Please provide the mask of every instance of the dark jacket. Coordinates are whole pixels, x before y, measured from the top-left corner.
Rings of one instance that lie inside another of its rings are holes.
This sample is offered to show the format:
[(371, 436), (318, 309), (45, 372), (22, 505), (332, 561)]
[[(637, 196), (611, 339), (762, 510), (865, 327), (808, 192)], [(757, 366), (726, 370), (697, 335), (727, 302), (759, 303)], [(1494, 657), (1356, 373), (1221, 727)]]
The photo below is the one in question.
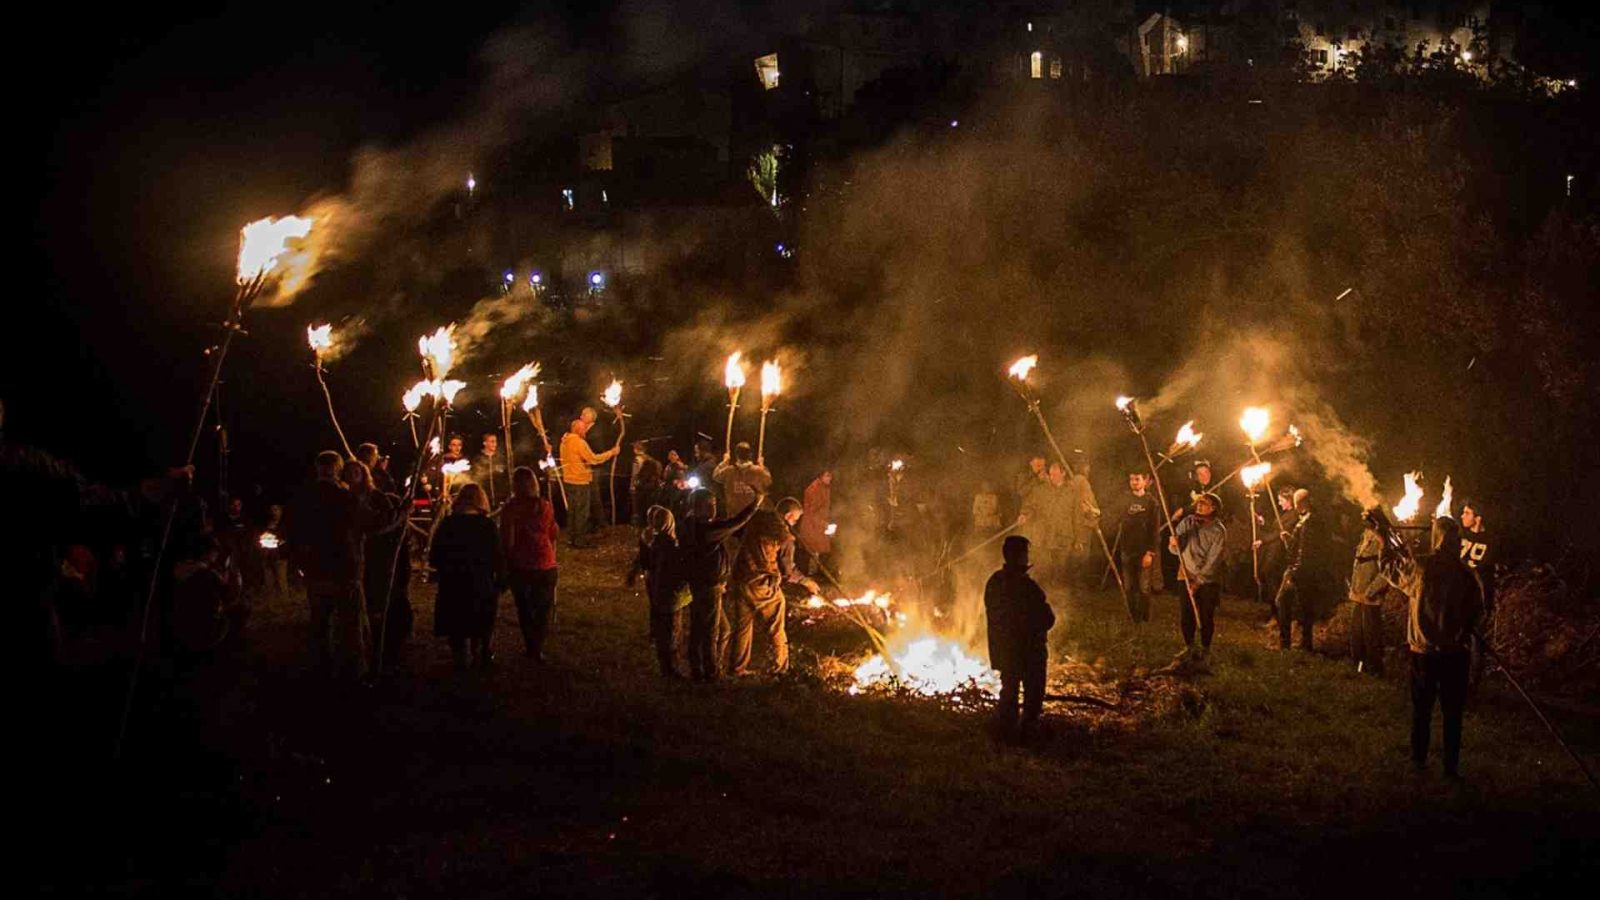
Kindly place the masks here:
[(1465, 653), (1469, 648), (1469, 639), (1483, 612), (1483, 601), (1477, 580), (1460, 558), (1459, 541), (1450, 543), (1435, 524), (1431, 542), (1433, 552), (1416, 558), (1387, 562), (1385, 575), (1408, 596), (1407, 642), (1410, 650), (1418, 654)]
[(367, 496), (354, 493), (332, 479), (319, 479), (300, 494), (287, 511), (286, 536), (289, 541), (293, 560), (306, 579), (313, 581), (356, 581), (362, 577), (365, 537), (391, 523), (389, 519)]
[[(377, 615), (388, 609), (383, 595), (386, 587), (390, 598), (407, 597), (411, 561), (399, 545), (406, 539), (404, 500), (399, 496), (389, 493), (372, 493), (366, 498), (381, 521), (378, 528), (366, 538), (363, 580), (367, 606)], [(392, 565), (393, 569), (385, 572)]]
[(444, 519), (434, 537), (430, 554), (430, 563), (437, 573), (438, 588), (435, 606), (435, 636), (455, 638), (480, 638), (488, 636), (493, 628), (501, 578), (504, 570), (500, 542), (494, 521), (482, 514), (458, 512)]
[(1028, 575), (1027, 569), (1008, 565), (993, 574), (986, 584), (984, 598), (987, 624), (990, 665), (1002, 672), (1015, 671), (1047, 659), (1047, 634), (1056, 621), (1042, 588)]
[(1121, 502), (1118, 537), (1120, 554), (1125, 557), (1141, 556), (1156, 549), (1160, 528), (1161, 514), (1159, 500), (1152, 488), (1143, 496), (1136, 496), (1130, 492), (1124, 495)]
[(752, 502), (739, 514), (724, 519), (704, 521), (692, 516), (682, 520), (679, 525), (679, 537), (682, 554), (683, 576), (693, 587), (707, 587), (726, 583), (731, 573), (729, 540), (746, 525), (757, 512), (757, 506)]

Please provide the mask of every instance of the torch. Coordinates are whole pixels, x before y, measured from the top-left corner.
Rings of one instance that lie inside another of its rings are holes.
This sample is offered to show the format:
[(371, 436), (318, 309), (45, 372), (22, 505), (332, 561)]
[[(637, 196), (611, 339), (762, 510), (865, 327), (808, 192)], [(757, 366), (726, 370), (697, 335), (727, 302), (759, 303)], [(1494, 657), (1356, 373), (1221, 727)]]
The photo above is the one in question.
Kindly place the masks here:
[(1190, 420), (1182, 426), (1176, 436), (1174, 441), (1158, 462), (1158, 467), (1163, 466), (1177, 457), (1194, 451), (1204, 434), (1193, 431), (1194, 421)]
[[(1038, 363), (1038, 355), (1034, 354), (1017, 359), (1008, 369), (1009, 381), (1035, 417), (1058, 460), (1069, 477), (1074, 477), (1074, 471), (1056, 440), (1041, 410), (1039, 398), (1029, 382), (1031, 373)], [(1122, 581), (1120, 572), (1114, 561), (1102, 531), (1096, 522), (1096, 536), (1120, 586)]]
[(557, 486), (557, 491), (562, 495), (563, 507), (567, 506), (567, 498), (563, 482), (557, 471), (552, 447), (542, 420), (542, 412), (539, 406), (538, 385), (534, 383), (529, 385), (527, 394), (522, 407), (541, 440), (545, 455), (539, 466), (546, 472), (547, 481), (553, 481)]
[(531, 380), (538, 375), (540, 368), (539, 363), (530, 363), (523, 366), (505, 380), (500, 390), (503, 434), (504, 434), (507, 478), (509, 482), (514, 463), (511, 433), (511, 408), (524, 391)]
[(736, 351), (729, 357), (725, 366), (725, 384), (729, 393), (729, 410), (725, 442), (725, 453), (731, 456), (733, 424), (738, 405), (740, 393), (746, 379), (744, 370), (741, 364), (742, 351)]
[(415, 424), (418, 409), (423, 398), (432, 394), (432, 384), (425, 380), (415, 384), (402, 395), (402, 405), (406, 412), (405, 417), (409, 426), (414, 448), (420, 448), (420, 443)]
[(1453, 486), (1450, 478), (1447, 474), (1444, 484), (1442, 497), (1440, 502), (1434, 510), (1434, 518), (1448, 518), (1452, 517)]
[(622, 386), (619, 380), (614, 379), (603, 393), (602, 398), (603, 403), (613, 410), (619, 430), (614, 448), (617, 452), (613, 456), (610, 471), (609, 495), (611, 503), (611, 515), (613, 528), (617, 523), (617, 511), (615, 495), (616, 477), (616, 470), (625, 433), (625, 416), (621, 405)]
[[(192, 468), (199, 441), (220, 380), (221, 370), (234, 336), (242, 331), (243, 316), (258, 298), (274, 272), (282, 274), (278, 261), (290, 251), (289, 242), (306, 238), (312, 230), (314, 219), (289, 215), (281, 219), (269, 217), (248, 224), (241, 229), (236, 275), (236, 293), (222, 325), (223, 337), (219, 343), (207, 349), (210, 365), (206, 388), (201, 397), (194, 427), (191, 433), (184, 468)], [(163, 566), (164, 553), (170, 540), (178, 503), (172, 503), (166, 511), (156, 552), (151, 564), (151, 578), (141, 619), (138, 646), (114, 745), (114, 758), (120, 758), (147, 643), (151, 611)]]
[(307, 326), (307, 336), (309, 345), (314, 355), (314, 368), (318, 382), (324, 394), (331, 421), (347, 458), (355, 458), (353, 453), (338, 421), (329, 389), (326, 383), (323, 362), (324, 353), (332, 347), (331, 323), (318, 326)]
[(757, 465), (764, 465), (764, 440), (767, 416), (770, 412), (773, 398), (781, 393), (781, 368), (776, 360), (764, 362), (762, 369), (761, 392), (762, 398), (757, 455)]
[[(1270, 425), (1270, 411), (1264, 407), (1248, 407), (1243, 411), (1239, 425), (1246, 435), (1251, 456), (1257, 465), (1261, 463), (1261, 457), (1257, 447)], [(1269, 495), (1270, 504), (1275, 516), (1275, 521), (1280, 534), (1285, 533), (1280, 507), (1272, 493), (1270, 474), (1270, 467), (1262, 471), (1262, 479)], [(1298, 441), (1298, 432), (1294, 431), (1294, 436)]]
[[(1163, 521), (1169, 529), (1172, 525), (1172, 518), (1163, 487), (1157, 475), (1157, 467), (1145, 435), (1145, 426), (1138, 411), (1135, 398), (1125, 395), (1117, 397), (1115, 404), (1132, 431), (1138, 438), (1150, 472), (1163, 513)], [(1181, 555), (1179, 555), (1179, 574), (1185, 585), (1195, 623), (1201, 622), (1200, 612), (1194, 594), (1194, 585), (1184, 574)]]
[(1258, 526), (1256, 507), (1257, 488), (1271, 470), (1271, 463), (1263, 462), (1241, 468), (1241, 479), (1246, 491), (1250, 509), (1250, 519), (1252, 534), (1251, 546), (1252, 554), (1252, 570), (1257, 602), (1261, 601), (1262, 587), (1259, 567)]

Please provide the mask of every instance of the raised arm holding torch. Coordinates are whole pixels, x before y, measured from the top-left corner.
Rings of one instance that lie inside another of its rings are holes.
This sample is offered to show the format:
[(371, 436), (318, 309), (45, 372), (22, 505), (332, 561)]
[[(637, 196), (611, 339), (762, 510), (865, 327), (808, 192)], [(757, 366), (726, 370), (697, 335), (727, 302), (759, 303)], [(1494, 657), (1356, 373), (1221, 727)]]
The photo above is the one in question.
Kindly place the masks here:
[[(1145, 426), (1139, 414), (1135, 398), (1128, 396), (1120, 396), (1115, 402), (1117, 409), (1121, 412), (1130, 428), (1138, 438), (1149, 468), (1163, 514), (1162, 521), (1170, 526), (1172, 519), (1170, 508), (1164, 493), (1164, 489), (1157, 475), (1157, 467), (1144, 433)], [(1181, 555), (1179, 561), (1179, 576), (1184, 582), (1191, 609), (1196, 621), (1201, 620), (1201, 611), (1194, 594), (1194, 586), (1191, 580), (1185, 577)]]

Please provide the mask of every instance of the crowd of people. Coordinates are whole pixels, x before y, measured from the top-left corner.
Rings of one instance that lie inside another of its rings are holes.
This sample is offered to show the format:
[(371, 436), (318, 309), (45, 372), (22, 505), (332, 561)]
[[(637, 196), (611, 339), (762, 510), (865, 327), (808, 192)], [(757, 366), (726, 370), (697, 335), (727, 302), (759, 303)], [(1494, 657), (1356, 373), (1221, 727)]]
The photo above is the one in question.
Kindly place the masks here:
[[(330, 679), (350, 681), (403, 661), (415, 631), (410, 592), (419, 572), (437, 585), (432, 628), (460, 669), (492, 667), (498, 599), (509, 590), (528, 658), (543, 661), (557, 600), (559, 535), (565, 530), (569, 551), (589, 550), (603, 504), (595, 471), (624, 453), (620, 428), (614, 446), (597, 450), (588, 441), (598, 416), (585, 408), (538, 467), (514, 465), (494, 433), (485, 433), (470, 458), (456, 435), (419, 470), (418, 484), (397, 483), (377, 446), (363, 443), (350, 458), (331, 450), (318, 454), (314, 479), (289, 502), (247, 515), (242, 498), (225, 499), (216, 517), (191, 487), (192, 470), (177, 470), (128, 492), (95, 487), (58, 462), (7, 443), (7, 467), (34, 471), (42, 508), (67, 498), (75, 516), (108, 520), (101, 537), (62, 542), (66, 527), (9, 548), (27, 559), (47, 658), (67, 658), (66, 648), (112, 615), (130, 622), (158, 552), (155, 523), (172, 511), (167, 564), (155, 580), (158, 655), (193, 668), (227, 650), (245, 630), (251, 595), (285, 596), (292, 582), (305, 592), (311, 666)], [(963, 497), (933, 476), (923, 478), (904, 457), (873, 450), (850, 472), (849, 501), (865, 566), (936, 572), (949, 566), (954, 542), (977, 549), (1002, 536), (1004, 564), (984, 588), (991, 662), (1000, 673), (1003, 730), (1025, 734), (1039, 714), (1051, 614), (1046, 592), (1117, 588), (1134, 628), (1151, 621), (1152, 595), (1173, 594), (1185, 650), (1173, 667), (1205, 670), (1224, 594), (1259, 603), (1276, 620), (1280, 647), (1312, 650), (1316, 623), (1329, 616), (1347, 582), (1351, 656), (1360, 671), (1380, 674), (1387, 655), (1382, 609), (1386, 595), (1407, 598), (1406, 644), (1418, 717), (1413, 746), (1425, 758), (1429, 709), (1443, 706), (1446, 770), (1456, 771), (1466, 681), (1473, 669), (1474, 627), (1492, 606), (1495, 557), (1480, 505), (1468, 500), (1459, 520), (1439, 518), (1429, 540), (1398, 548), (1369, 518), (1358, 536), (1315, 501), (1311, 488), (1281, 485), (1266, 497), (1218, 486), (1207, 460), (1190, 463), (1184, 483), (1159, 484), (1143, 462), (1126, 467), (1126, 487), (1101, 504), (1086, 459), (1029, 458), (1001, 494), (992, 475)], [(809, 477), (800, 496), (774, 500), (774, 475), (745, 442), (717, 454), (710, 438), (699, 436), (687, 461), (673, 449), (657, 460), (644, 440), (630, 444), (624, 494), (637, 542), (626, 581), (644, 580), (650, 636), (662, 676), (708, 681), (751, 674), (760, 644), (773, 674), (788, 669), (787, 611), (794, 599), (841, 588), (830, 567), (836, 535), (833, 469)]]

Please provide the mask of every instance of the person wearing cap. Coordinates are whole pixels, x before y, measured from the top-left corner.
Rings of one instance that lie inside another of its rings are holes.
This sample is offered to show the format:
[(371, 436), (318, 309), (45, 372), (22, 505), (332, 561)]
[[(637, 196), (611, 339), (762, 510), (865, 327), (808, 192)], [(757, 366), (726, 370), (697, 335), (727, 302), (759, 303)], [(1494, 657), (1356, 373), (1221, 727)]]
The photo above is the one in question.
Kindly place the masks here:
[(1460, 526), (1448, 516), (1434, 519), (1431, 534), (1431, 552), (1413, 558), (1385, 558), (1384, 577), (1408, 596), (1407, 634), (1413, 713), (1410, 738), (1413, 766), (1420, 771), (1425, 768), (1430, 744), (1433, 709), (1436, 701), (1442, 712), (1443, 766), (1445, 776), (1458, 779), (1463, 716), (1466, 701), (1470, 664), (1470, 639), (1484, 611), (1479, 584), (1460, 557)]
[[(985, 587), (984, 596), (990, 665), (1000, 673), (1001, 689), (995, 715), (995, 724), (1002, 737), (1029, 737), (1034, 730), (1042, 709), (1048, 656), (1047, 634), (1055, 623), (1055, 616), (1042, 589), (1029, 574), (1029, 540), (1014, 534), (1006, 538), (1002, 546), (1003, 566), (990, 577)], [(1022, 701), (1020, 729), (1018, 719), (1019, 693)]]
[[(1169, 540), (1169, 548), (1180, 559), (1180, 577), (1188, 581), (1193, 603), (1187, 595), (1180, 604), (1180, 628), (1190, 659), (1201, 662), (1206, 660), (1215, 630), (1215, 614), (1221, 599), (1226, 528), (1222, 521), (1223, 507), (1219, 497), (1211, 493), (1202, 493), (1192, 501), (1193, 512), (1178, 521)], [(1197, 626), (1200, 645), (1195, 645)]]

